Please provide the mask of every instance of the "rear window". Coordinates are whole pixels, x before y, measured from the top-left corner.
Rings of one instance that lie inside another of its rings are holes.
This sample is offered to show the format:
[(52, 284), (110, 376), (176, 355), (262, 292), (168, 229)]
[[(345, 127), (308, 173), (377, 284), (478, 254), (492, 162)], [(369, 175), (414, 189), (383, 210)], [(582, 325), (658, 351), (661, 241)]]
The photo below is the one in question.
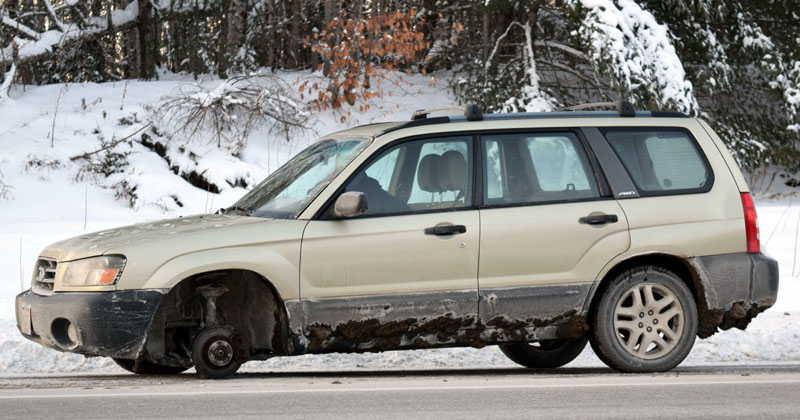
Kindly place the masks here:
[(709, 191), (713, 182), (713, 174), (696, 141), (687, 130), (672, 128), (611, 128), (601, 130), (627, 170), (641, 195), (660, 195), (682, 193), (696, 193)]

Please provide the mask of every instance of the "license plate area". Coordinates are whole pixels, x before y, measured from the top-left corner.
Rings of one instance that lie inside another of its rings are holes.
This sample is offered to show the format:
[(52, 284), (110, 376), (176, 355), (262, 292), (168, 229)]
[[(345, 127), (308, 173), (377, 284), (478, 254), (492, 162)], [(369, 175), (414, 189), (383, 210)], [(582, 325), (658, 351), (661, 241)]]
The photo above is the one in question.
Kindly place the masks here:
[(24, 334), (29, 335), (33, 335), (33, 332), (31, 318), (31, 308), (28, 306), (22, 306), (19, 315), (19, 325), (20, 331)]

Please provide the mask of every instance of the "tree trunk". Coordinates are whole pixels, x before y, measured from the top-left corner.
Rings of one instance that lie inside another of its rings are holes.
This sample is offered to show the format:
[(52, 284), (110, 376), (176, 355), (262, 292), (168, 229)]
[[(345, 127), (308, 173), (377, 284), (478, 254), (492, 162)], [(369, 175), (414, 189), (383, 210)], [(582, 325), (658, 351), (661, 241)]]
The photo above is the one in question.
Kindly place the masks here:
[(288, 47), (286, 52), (291, 60), (289, 63), (292, 68), (297, 68), (299, 65), (299, 43), (302, 19), (301, 5), (300, 0), (292, 0), (290, 15), (290, 35), (288, 41)]
[(220, 78), (227, 78), (227, 73), (230, 63), (230, 59), (229, 48), (227, 40), (230, 31), (231, 1), (227, 0), (221, 2), (222, 14), (219, 18), (221, 23), (219, 30), (220, 34), (217, 40), (217, 55), (216, 59), (217, 69), (217, 73)]
[(246, 24), (245, 14), (246, 6), (246, 0), (233, 0), (230, 9), (229, 7), (228, 22), (227, 43), (228, 55), (232, 65), (234, 64), (238, 53), (244, 42), (244, 35), (246, 31), (245, 23)]
[(152, 5), (150, 1), (139, 1), (138, 32), (138, 45), (137, 45), (139, 60), (139, 71), (138, 78), (148, 80), (153, 78), (155, 74), (155, 61), (153, 53), (153, 49), (154, 40), (152, 24)]
[[(323, 6), (324, 16), (324, 27), (321, 29), (326, 32), (329, 30), (329, 25), (334, 18), (336, 13), (336, 5), (334, 0), (325, 0)], [(323, 66), (322, 71), (324, 75), (328, 75), (330, 71), (330, 59), (323, 59), (322, 64)]]
[(489, 35), (490, 30), (489, 25), (489, 13), (483, 13), (482, 42), (482, 62), (485, 63), (488, 57), (489, 51), (490, 33)]

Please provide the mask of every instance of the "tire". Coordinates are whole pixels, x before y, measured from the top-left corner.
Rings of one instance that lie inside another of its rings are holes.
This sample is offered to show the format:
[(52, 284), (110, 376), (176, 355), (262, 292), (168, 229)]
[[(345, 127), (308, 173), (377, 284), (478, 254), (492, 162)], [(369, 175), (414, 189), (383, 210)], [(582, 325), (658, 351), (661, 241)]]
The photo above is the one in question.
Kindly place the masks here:
[(177, 375), (189, 369), (188, 367), (159, 365), (143, 359), (133, 360), (127, 359), (111, 358), (117, 365), (126, 370), (135, 374), (144, 375)]
[(195, 338), (192, 347), (192, 354), (195, 364), (195, 368), (197, 372), (201, 377), (211, 379), (223, 379), (235, 373), (239, 369), (240, 364), (235, 358), (235, 348), (231, 339), (232, 333), (231, 329), (220, 327), (213, 327), (202, 330)]
[(633, 268), (618, 275), (601, 294), (593, 308), (590, 321), (592, 329), (590, 343), (597, 356), (610, 367), (623, 372), (640, 373), (668, 371), (682, 362), (691, 350), (697, 335), (698, 319), (696, 304), (691, 290), (676, 274), (660, 267), (647, 265)]
[(547, 340), (529, 344), (520, 344), (500, 345), (499, 348), (509, 359), (518, 364), (533, 369), (551, 369), (563, 366), (574, 360), (582, 351), (586, 346), (588, 338), (580, 338), (575, 340)]

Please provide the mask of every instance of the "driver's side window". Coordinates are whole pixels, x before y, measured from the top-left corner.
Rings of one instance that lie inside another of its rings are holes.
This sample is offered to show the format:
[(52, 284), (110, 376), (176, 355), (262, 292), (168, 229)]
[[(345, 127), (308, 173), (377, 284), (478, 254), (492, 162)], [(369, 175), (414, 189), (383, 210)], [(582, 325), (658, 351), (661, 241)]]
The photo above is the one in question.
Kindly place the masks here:
[(368, 209), (366, 215), (384, 215), (410, 213), (433, 210), (443, 210), (470, 206), (472, 198), (472, 136), (459, 136), (406, 142), (385, 150), (373, 161), (350, 180), (345, 190), (363, 192), (367, 198)]

